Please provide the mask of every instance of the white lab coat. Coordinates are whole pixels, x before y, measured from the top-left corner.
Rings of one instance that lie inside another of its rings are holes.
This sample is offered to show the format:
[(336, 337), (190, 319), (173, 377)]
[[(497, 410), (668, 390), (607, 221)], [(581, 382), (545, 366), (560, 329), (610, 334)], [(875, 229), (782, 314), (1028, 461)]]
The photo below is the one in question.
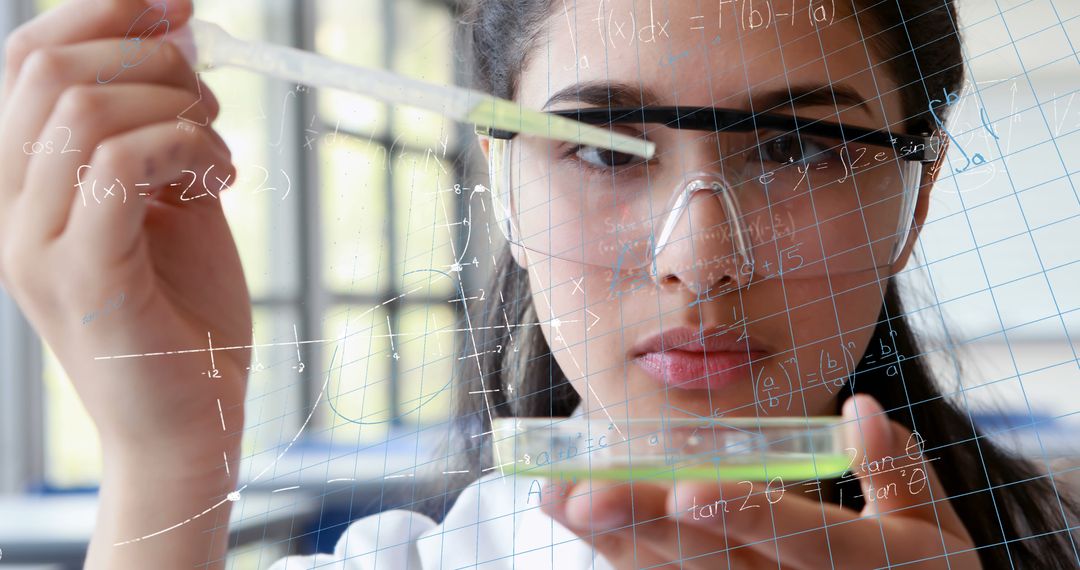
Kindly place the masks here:
[[(505, 476), (495, 470), (464, 489), (439, 526), (431, 518), (412, 511), (397, 510), (384, 512), (357, 520), (342, 534), (332, 554), (287, 557), (275, 562), (269, 570), (302, 570), (315, 569), (338, 570), (427, 570), (467, 568), (529, 570), (558, 568), (562, 570), (613, 570), (611, 563), (577, 535), (540, 511), (540, 493), (556, 492), (548, 479)], [(579, 406), (570, 417), (582, 416), (583, 408)]]
[(587, 543), (541, 511), (537, 491), (550, 492), (547, 481), (503, 476), (496, 472), (474, 482), (465, 489), (440, 524), (421, 514), (405, 510), (392, 510), (369, 516), (352, 523), (338, 541), (333, 553), (287, 557), (276, 562), (269, 570), (297, 570), (318, 569), (341, 570), (422, 570), (467, 568), (528, 570), (558, 568), (562, 570), (611, 570), (613, 566)]

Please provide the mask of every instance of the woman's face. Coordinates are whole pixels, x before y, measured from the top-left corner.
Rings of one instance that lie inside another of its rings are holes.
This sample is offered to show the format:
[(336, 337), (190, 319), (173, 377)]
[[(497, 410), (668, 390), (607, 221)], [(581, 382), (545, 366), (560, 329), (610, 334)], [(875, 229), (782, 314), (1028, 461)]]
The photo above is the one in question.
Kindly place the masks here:
[[(628, 269), (622, 262), (594, 264), (546, 254), (543, 249), (514, 247), (515, 259), (528, 270), (536, 310), (549, 346), (582, 399), (590, 418), (831, 414), (836, 393), (865, 352), (883, 350), (868, 345), (878, 319), (887, 280), (908, 256), (868, 272), (827, 271), (781, 275), (772, 264), (792, 264), (844, 248), (823, 242), (860, 228), (862, 255), (871, 256), (892, 243), (867, 245), (867, 234), (881, 235), (880, 225), (896, 232), (895, 206), (879, 211), (865, 193), (866, 210), (832, 212), (829, 199), (801, 188), (769, 189), (770, 209), (750, 197), (754, 176), (741, 176), (730, 192), (745, 217), (732, 226), (735, 208), (712, 190), (686, 191), (688, 179), (731, 180), (733, 170), (747, 169), (747, 158), (721, 158), (735, 140), (753, 139), (754, 133), (721, 139), (711, 132), (649, 132), (665, 150), (648, 164), (654, 203), (670, 206), (680, 194), (690, 201), (675, 219), (670, 238), (649, 267)], [(518, 100), (529, 108), (568, 109), (608, 105), (595, 99), (598, 85), (621, 106), (651, 105), (761, 109), (877, 130), (902, 123), (901, 103), (894, 81), (863, 40), (856, 19), (832, 12), (830, 2), (796, 0), (795, 15), (783, 13), (789, 2), (762, 3), (753, 10), (734, 9), (731, 2), (579, 0), (557, 3), (528, 58), (518, 84)], [(805, 180), (816, 169), (850, 172), (857, 153), (850, 151), (828, 166), (789, 164), (786, 169)], [(587, 219), (590, 228), (633, 227), (640, 220), (614, 217)], [(750, 272), (734, 236), (740, 231), (751, 240), (754, 266)], [(602, 171), (599, 184), (623, 193), (632, 183)], [(547, 176), (538, 160), (519, 172), (518, 179)], [(599, 153), (571, 149), (572, 160), (596, 163)], [(809, 93), (789, 104), (790, 92)], [(584, 225), (558, 231), (586, 231)], [(574, 193), (578, 187), (548, 191)], [(761, 232), (761, 217), (770, 231)]]

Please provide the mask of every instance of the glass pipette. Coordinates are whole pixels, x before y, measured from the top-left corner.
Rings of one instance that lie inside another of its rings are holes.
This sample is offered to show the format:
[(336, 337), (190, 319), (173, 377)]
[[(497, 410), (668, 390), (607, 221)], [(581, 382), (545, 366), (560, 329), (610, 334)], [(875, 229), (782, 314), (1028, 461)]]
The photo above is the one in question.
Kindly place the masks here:
[(314, 53), (276, 44), (236, 39), (216, 24), (192, 18), (184, 30), (170, 34), (170, 40), (184, 51), (198, 72), (225, 66), (242, 68), (277, 78), (313, 87), (335, 88), (372, 97), (389, 103), (406, 105), (435, 112), (456, 120), (482, 127), (540, 136), (546, 138), (612, 150), (650, 159), (655, 151), (654, 143), (566, 118), (525, 108), (517, 103), (470, 89), (433, 84), (382, 70), (346, 64)]

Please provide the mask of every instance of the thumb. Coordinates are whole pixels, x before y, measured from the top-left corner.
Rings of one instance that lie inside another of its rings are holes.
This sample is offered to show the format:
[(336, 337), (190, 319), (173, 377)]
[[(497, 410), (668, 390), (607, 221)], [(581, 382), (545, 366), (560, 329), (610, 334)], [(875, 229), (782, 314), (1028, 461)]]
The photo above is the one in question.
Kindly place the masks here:
[(843, 404), (842, 413), (845, 420), (845, 430), (846, 451), (854, 453), (853, 474), (859, 478), (865, 504), (864, 515), (879, 513), (879, 502), (888, 498), (888, 493), (895, 486), (894, 461), (894, 437), (892, 423), (878, 402), (870, 396), (859, 394), (851, 397)]
[(855, 452), (855, 460), (852, 464), (855, 476), (859, 478), (866, 505), (865, 514), (872, 514), (927, 504), (936, 499), (944, 499), (944, 493), (923, 453), (922, 438), (890, 419), (877, 401), (869, 395), (859, 394), (848, 399), (843, 406), (847, 452)]
[(844, 404), (842, 414), (847, 421), (845, 431), (848, 453), (855, 452), (855, 460), (852, 464), (855, 476), (859, 478), (865, 504), (862, 516), (895, 512), (895, 516), (926, 521), (958, 536), (966, 536), (966, 530), (952, 506), (929, 458), (924, 453), (922, 436), (889, 419), (879, 403), (869, 395), (859, 394), (848, 399)]

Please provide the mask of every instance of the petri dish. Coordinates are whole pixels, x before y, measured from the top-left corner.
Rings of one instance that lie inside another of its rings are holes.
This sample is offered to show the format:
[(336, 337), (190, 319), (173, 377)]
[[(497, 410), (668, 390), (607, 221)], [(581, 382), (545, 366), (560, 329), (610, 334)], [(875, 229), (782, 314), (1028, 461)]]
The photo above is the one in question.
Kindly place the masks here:
[(843, 446), (842, 417), (636, 419), (608, 421), (571, 418), (498, 418), (493, 421), (492, 442), (495, 461), (502, 474), (550, 478), (625, 480), (771, 480), (777, 476), (785, 480), (834, 479), (846, 472), (855, 455)]

